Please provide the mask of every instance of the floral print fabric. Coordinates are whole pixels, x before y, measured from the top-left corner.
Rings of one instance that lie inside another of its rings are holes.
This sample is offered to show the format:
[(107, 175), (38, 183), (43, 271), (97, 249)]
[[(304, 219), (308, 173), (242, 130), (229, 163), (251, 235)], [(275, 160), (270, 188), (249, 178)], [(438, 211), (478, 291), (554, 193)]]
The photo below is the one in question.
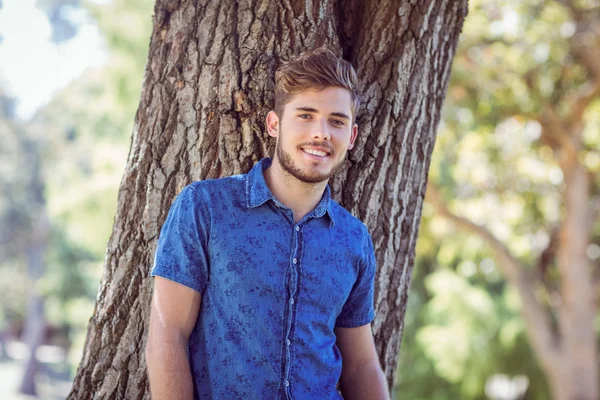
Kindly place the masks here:
[(341, 356), (336, 346), (335, 327), (357, 327), (370, 323), (374, 317), (373, 303), (375, 262), (372, 242), (365, 225), (331, 199), (328, 186), (318, 206), (298, 222), (294, 223), (293, 212), (275, 199), (265, 183), (263, 172), (272, 161), (263, 158), (248, 174), (196, 182), (185, 187), (173, 204), (161, 231), (152, 274), (180, 283), (202, 293), (201, 311), (188, 343), (188, 351), (197, 399), (340, 399), (336, 387), (341, 371)]

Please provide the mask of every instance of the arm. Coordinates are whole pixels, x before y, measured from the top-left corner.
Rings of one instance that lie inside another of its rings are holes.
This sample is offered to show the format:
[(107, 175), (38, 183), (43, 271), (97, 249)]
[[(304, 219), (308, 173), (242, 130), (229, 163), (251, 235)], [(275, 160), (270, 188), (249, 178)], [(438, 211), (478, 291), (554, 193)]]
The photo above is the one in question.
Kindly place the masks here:
[(193, 398), (193, 383), (187, 353), (187, 342), (197, 320), (201, 302), (201, 293), (190, 288), (159, 276), (155, 277), (148, 337), (146, 352), (146, 357), (151, 395), (154, 400), (169, 399), (175, 399), (180, 400)]
[(376, 352), (371, 331), (371, 326), (368, 324), (354, 328), (345, 328), (339, 327), (335, 328), (335, 333), (337, 338), (336, 343), (342, 357), (342, 371), (340, 381), (340, 386), (344, 399), (351, 400), (386, 400), (390, 399), (389, 392), (385, 376), (381, 368)]

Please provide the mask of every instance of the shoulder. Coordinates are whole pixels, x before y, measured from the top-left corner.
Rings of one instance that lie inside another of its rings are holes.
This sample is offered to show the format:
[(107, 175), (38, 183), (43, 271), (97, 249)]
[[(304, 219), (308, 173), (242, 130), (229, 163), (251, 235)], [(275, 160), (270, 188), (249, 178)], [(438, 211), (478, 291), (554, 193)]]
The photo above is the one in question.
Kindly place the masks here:
[(183, 189), (182, 194), (187, 193), (186, 197), (190, 198), (196, 205), (202, 208), (204, 213), (212, 215), (215, 213), (220, 214), (226, 214), (238, 209), (245, 208), (246, 200), (246, 188), (247, 174), (240, 174), (214, 179), (208, 179), (191, 183)]
[(191, 192), (198, 200), (203, 200), (209, 202), (213, 200), (223, 200), (224, 198), (233, 199), (241, 198), (245, 196), (245, 188), (247, 173), (214, 179), (210, 179), (192, 182), (184, 188), (182, 192), (187, 191)]
[(335, 227), (345, 231), (354, 236), (354, 239), (360, 239), (365, 242), (371, 239), (368, 228), (362, 221), (332, 199), (331, 198), (329, 209), (335, 221)]
[(193, 182), (187, 185), (184, 189), (188, 188), (198, 193), (231, 189), (235, 188), (239, 186), (243, 187), (245, 185), (247, 174), (240, 174), (219, 178), (213, 179), (209, 179), (198, 181)]

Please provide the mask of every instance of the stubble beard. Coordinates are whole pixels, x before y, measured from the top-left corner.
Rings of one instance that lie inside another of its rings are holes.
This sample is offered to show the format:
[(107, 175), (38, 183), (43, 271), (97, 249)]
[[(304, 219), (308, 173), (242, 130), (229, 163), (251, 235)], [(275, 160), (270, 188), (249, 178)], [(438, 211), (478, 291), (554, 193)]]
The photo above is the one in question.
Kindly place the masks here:
[(278, 139), (276, 146), (276, 155), (280, 165), (281, 165), (282, 169), (295, 178), (300, 181), (309, 184), (318, 184), (327, 181), (338, 172), (343, 169), (343, 164), (345, 159), (345, 155), (341, 159), (328, 173), (318, 174), (319, 173), (311, 174), (303, 170), (296, 165), (290, 154), (284, 151)]

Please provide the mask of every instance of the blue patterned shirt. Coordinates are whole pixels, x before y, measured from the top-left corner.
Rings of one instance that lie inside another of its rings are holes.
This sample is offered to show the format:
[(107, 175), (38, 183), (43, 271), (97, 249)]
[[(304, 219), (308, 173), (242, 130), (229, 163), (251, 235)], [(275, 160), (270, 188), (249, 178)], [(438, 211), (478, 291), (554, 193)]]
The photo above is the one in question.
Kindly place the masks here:
[(314, 210), (295, 223), (292, 210), (280, 203), (267, 188), (263, 172), (272, 162), (263, 158), (248, 174), (195, 182), (184, 188), (173, 204), (161, 231), (152, 274), (180, 283), (202, 293), (201, 307), (197, 322), (187, 344), (196, 399), (341, 399), (335, 388), (341, 373), (342, 360), (336, 344), (335, 327), (357, 327), (370, 323), (374, 317), (373, 305), (375, 262), (372, 242), (365, 225), (331, 199), (329, 186)]

